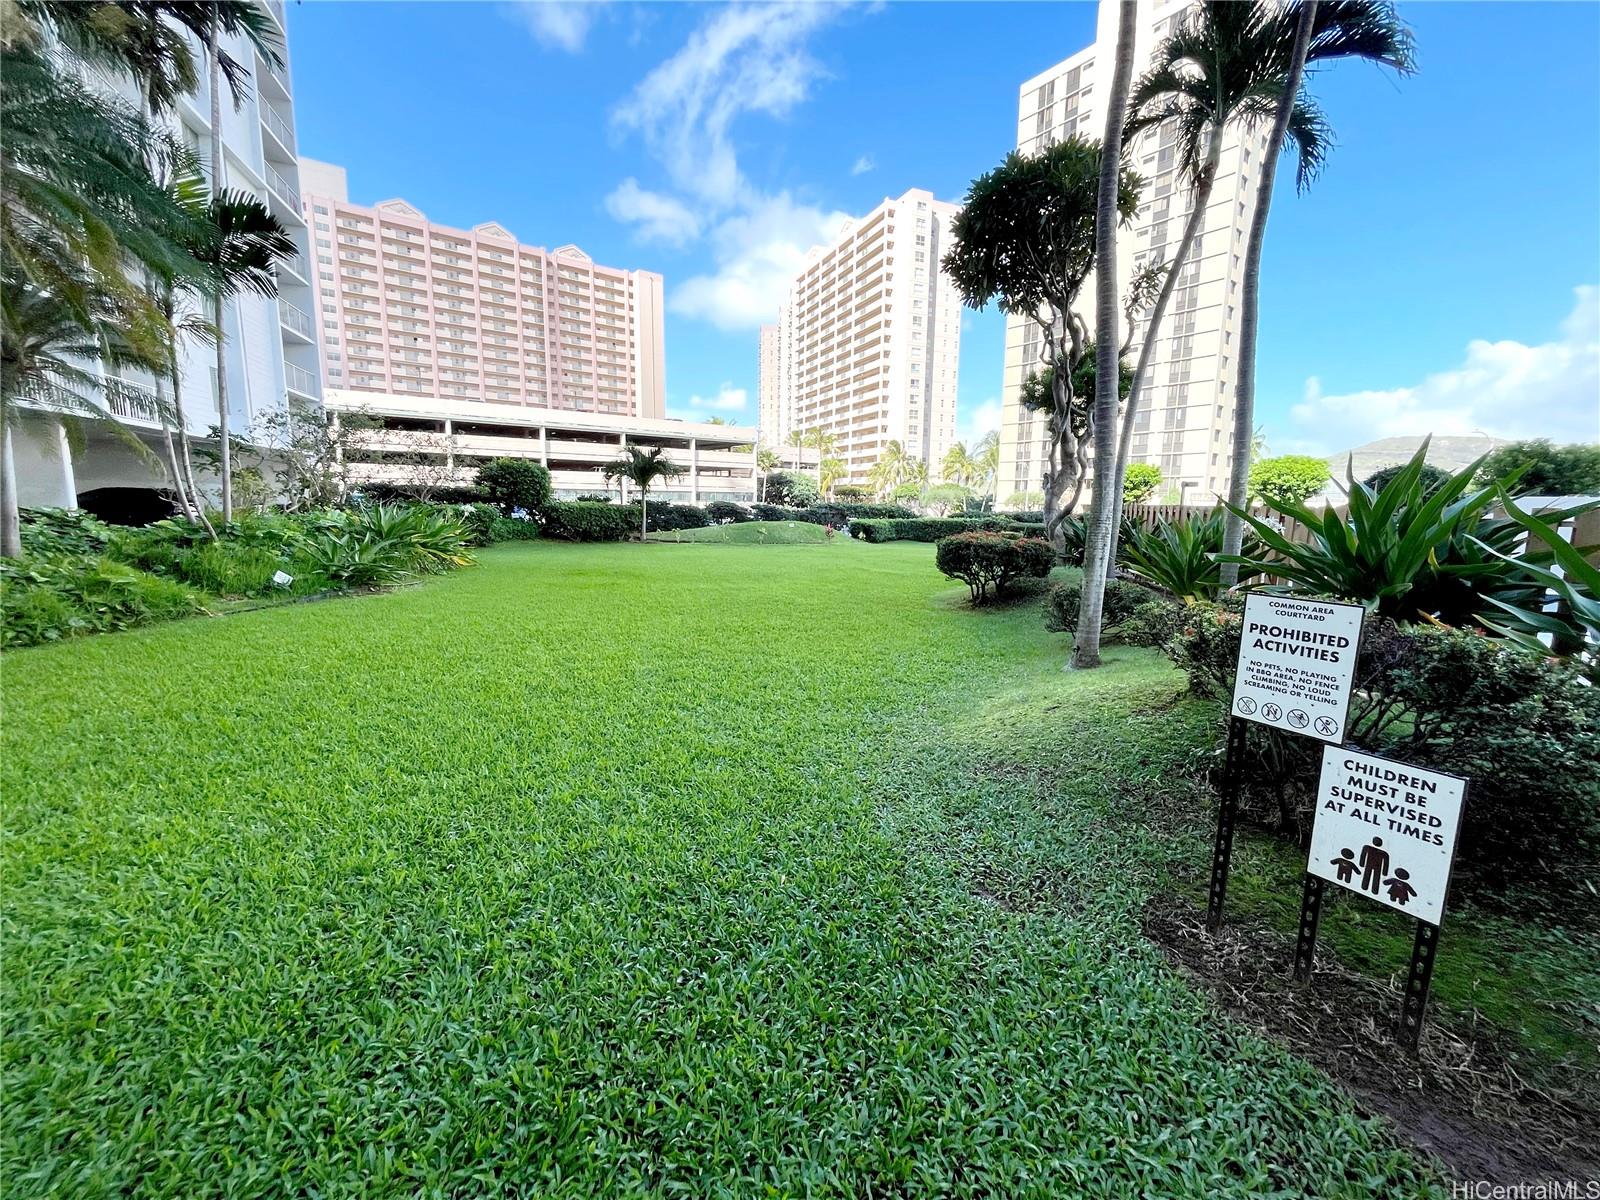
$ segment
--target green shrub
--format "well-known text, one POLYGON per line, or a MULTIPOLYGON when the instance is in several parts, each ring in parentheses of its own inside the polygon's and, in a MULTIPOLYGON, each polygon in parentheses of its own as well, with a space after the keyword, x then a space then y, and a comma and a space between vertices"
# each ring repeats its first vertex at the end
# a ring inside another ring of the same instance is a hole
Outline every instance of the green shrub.
POLYGON ((487 500, 508 514, 519 508, 526 514, 536 513, 550 502, 552 490, 550 473, 543 465, 528 458, 516 457, 503 457, 492 460, 478 469, 476 477, 477 486, 487 500))
POLYGON ((915 519, 918 514, 904 505, 875 503, 840 503, 818 504, 802 508, 789 507, 768 503, 758 503, 751 506, 754 518, 767 521, 804 521, 809 523, 839 527, 848 523, 852 525, 859 520, 915 519))
POLYGON ((728 501, 716 500, 705 504, 705 511, 708 518, 715 523, 740 522, 747 522, 755 519, 751 511, 743 505, 728 501))
POLYGON ((640 513, 637 506, 606 504, 584 501, 554 502, 546 506, 542 514, 544 535, 559 540, 577 542, 623 541, 639 533, 640 513))
POLYGON ((989 516, 976 518, 942 518, 922 517, 894 520, 853 520, 850 527, 853 536, 871 542, 883 542, 901 540, 932 542, 964 532, 981 531, 993 532, 1011 528, 1011 522, 1004 517, 989 516))
MULTIPOLYGON (((1572 669, 1472 631, 1415 626, 1369 617, 1358 656, 1348 725, 1348 743, 1405 762, 1465 776, 1471 781, 1462 827, 1459 862, 1482 878, 1537 864, 1592 857, 1600 847, 1600 689, 1585 685, 1572 669)), ((1322 743, 1251 724, 1248 739, 1242 810, 1262 823, 1300 839, 1310 828, 1322 743)), ((1200 604, 1185 608, 1163 648, 1186 673, 1195 692, 1229 704, 1242 623, 1241 603, 1231 596, 1222 605, 1200 604)))
POLYGON ((346 586, 367 586, 387 584, 416 573, 435 573, 471 564, 467 528, 453 516, 424 505, 379 505, 363 509, 322 514, 312 530, 296 533, 290 542, 296 553, 327 579, 346 586))
POLYGON ((490 531, 490 541, 496 543, 500 542, 533 540, 539 537, 542 531, 540 524, 536 521, 516 518, 496 516, 490 531))
POLYGON ((19 515, 22 548, 24 557, 39 558, 60 555, 97 555, 103 553, 114 536, 115 529, 82 509, 30 508, 21 510, 19 515))
POLYGON ((659 501, 648 503, 647 516, 648 532, 664 532, 705 527, 713 523, 706 510, 700 506, 659 501))
POLYGON ((1127 466, 1124 478, 1123 493, 1124 503, 1130 505, 1142 503, 1153 495, 1162 482, 1163 476, 1159 466, 1147 463, 1132 463, 1127 466))
POLYGON ((966 582, 973 603, 978 604, 1002 596, 1010 585, 1018 579, 1048 577, 1056 559, 1052 548, 1043 540, 975 530, 943 537, 936 543, 936 564, 943 575, 966 582))
POLYGON ((1269 504, 1300 504, 1321 490, 1330 480, 1330 472, 1326 460, 1304 455, 1285 455, 1273 458, 1261 459, 1251 465, 1248 477, 1249 496, 1269 504))
POLYGON ((763 491, 763 499, 768 505, 802 508, 810 506, 821 498, 816 478, 801 471, 772 471, 766 475, 763 491))
MULTIPOLYGON (((1221 586, 1221 568, 1216 556, 1222 552, 1225 517, 1224 510, 1219 507, 1206 514, 1196 514, 1175 520, 1158 520, 1148 523, 1125 519, 1120 539, 1120 560, 1125 570, 1140 582, 1184 602, 1215 598, 1221 586)), ((1259 545, 1253 537, 1247 537, 1243 556, 1252 558, 1260 556, 1259 545)), ((1241 568, 1240 580, 1248 580, 1254 573, 1248 568, 1241 568)))
MULTIPOLYGON (((1161 608, 1171 607, 1170 603, 1161 601, 1157 593, 1136 583, 1114 578, 1106 583, 1103 605, 1103 641, 1148 645, 1159 644, 1158 635, 1132 636, 1133 627, 1123 628, 1147 606, 1154 604, 1161 608)), ((1081 582, 1073 581, 1054 584, 1045 597, 1045 627, 1054 632, 1075 633, 1081 600, 1081 582)))
POLYGON ((1530 555, 1526 560, 1484 551, 1485 542, 1504 551, 1514 547, 1521 534, 1513 522, 1483 515, 1499 493, 1492 488, 1469 491, 1478 464, 1472 464, 1430 492, 1422 480, 1426 441, 1409 463, 1378 493, 1351 478, 1348 516, 1328 507, 1318 516, 1300 505, 1267 501, 1272 509, 1303 524, 1313 536, 1310 542, 1291 542, 1265 520, 1240 513, 1260 539, 1260 550, 1232 559, 1259 573, 1278 576, 1289 583, 1269 589, 1325 596, 1363 603, 1381 615, 1401 621, 1457 624, 1499 612, 1495 598, 1514 605, 1542 586, 1529 565, 1549 561, 1549 553, 1530 555))
POLYGON ((495 521, 502 519, 500 511, 493 503, 473 503, 453 508, 460 522, 467 531, 469 544, 475 546, 486 546, 497 540, 494 535, 495 521))
POLYGON ((1061 529, 1064 545, 1061 557, 1063 562, 1071 565, 1082 566, 1084 561, 1087 530, 1086 519, 1067 514, 1062 520, 1061 529))
POLYGON ((1516 472, 1515 495, 1559 496, 1600 495, 1600 445, 1586 444, 1556 446, 1546 439, 1517 442, 1494 450, 1481 461, 1476 479, 1481 486, 1490 486, 1516 472))
POLYGON ((8 648, 26 646, 83 635, 120 630, 186 616, 203 611, 202 597, 191 588, 151 575, 106 557, 63 556, 50 559, 24 560, 0 560, 0 644, 8 648))

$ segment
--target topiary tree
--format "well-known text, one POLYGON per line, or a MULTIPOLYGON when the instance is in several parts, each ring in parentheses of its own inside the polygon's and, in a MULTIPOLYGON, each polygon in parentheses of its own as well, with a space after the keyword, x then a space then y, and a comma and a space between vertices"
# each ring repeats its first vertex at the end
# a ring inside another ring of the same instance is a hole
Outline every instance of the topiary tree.
POLYGON ((1251 499, 1262 499, 1274 504, 1300 504, 1323 488, 1331 477, 1327 463, 1321 459, 1303 455, 1284 455, 1257 461, 1251 466, 1249 474, 1249 495, 1251 499))
POLYGON ((1137 504, 1148 500, 1155 492, 1162 482, 1163 476, 1159 466, 1147 463, 1132 463, 1126 469, 1123 485, 1123 498, 1125 504, 1137 504))
POLYGON ((549 503, 552 494, 551 475, 542 464, 526 458, 503 457, 495 459, 479 468, 476 477, 476 483, 487 499, 507 513, 514 509, 522 509, 531 514, 542 510, 549 503))
POLYGON ((1483 461, 1474 480, 1481 486, 1490 486, 1519 468, 1525 468, 1524 473, 1511 488, 1514 495, 1600 495, 1600 444, 1555 446, 1546 438, 1513 443, 1493 451, 1483 461))

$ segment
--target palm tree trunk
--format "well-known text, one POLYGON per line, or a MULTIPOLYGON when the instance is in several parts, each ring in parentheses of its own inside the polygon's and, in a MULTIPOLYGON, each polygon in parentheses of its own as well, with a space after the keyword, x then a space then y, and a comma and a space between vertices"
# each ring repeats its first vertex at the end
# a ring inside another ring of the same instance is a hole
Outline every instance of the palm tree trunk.
POLYGON ((641 488, 641 544, 647 540, 647 492, 641 488))
MULTIPOLYGON (((178 442, 185 482, 192 498, 196 518, 215 541, 217 534, 206 513, 204 497, 197 484, 192 463, 185 411, 183 405, 181 371, 174 344, 174 350, 170 360, 170 375, 173 391, 173 407, 175 422, 178 428, 178 442)), ((166 309, 170 325, 172 311, 171 299, 169 295, 166 309)))
POLYGON ((1122 160, 1122 133, 1133 70, 1137 0, 1122 0, 1119 11, 1117 50, 1102 146, 1096 217, 1096 377, 1092 430, 1096 484, 1093 490, 1077 629, 1071 666, 1081 669, 1099 667, 1104 594, 1109 571, 1117 492, 1117 414, 1120 386, 1119 308, 1116 272, 1117 204, 1122 160))
MULTIPOLYGON (((226 373, 226 340, 224 332, 224 300, 219 281, 214 281, 218 285, 213 300, 213 320, 216 327, 216 357, 218 424, 220 436, 221 488, 222 519, 225 525, 232 521, 232 470, 226 373)), ((209 22, 207 42, 210 96, 210 146, 212 173, 211 191, 214 202, 220 202, 224 188, 221 125, 221 87, 219 39, 219 21, 213 12, 209 22)))
MULTIPOLYGON (((1255 375, 1259 309, 1260 268, 1265 234, 1280 153, 1299 90, 1318 0, 1301 0, 1290 65, 1263 159, 1258 193, 1247 240, 1240 303, 1240 337, 1228 502, 1232 508, 1242 511, 1247 504, 1254 407, 1255 375)), ((1239 555, 1242 545, 1244 524, 1241 516, 1229 510, 1224 523, 1223 555, 1239 555)), ((1239 565, 1225 562, 1221 566, 1221 585, 1229 589, 1238 583, 1239 565)))
POLYGON ((11 423, 4 415, 0 415, 0 557, 21 558, 20 519, 11 423))
POLYGON ((162 403, 160 380, 155 387, 167 468, 180 511, 185 518, 193 520, 193 509, 183 480, 171 427, 162 403))
POLYGON ((1124 502, 1123 489, 1131 456, 1131 448, 1139 406, 1144 397, 1144 379, 1149 371, 1162 322, 1179 274, 1202 233, 1207 208, 1220 162, 1223 130, 1218 128, 1212 131, 1211 143, 1202 176, 1196 182, 1193 197, 1194 206, 1148 322, 1123 419, 1117 458, 1116 486, 1114 499, 1116 510, 1112 529, 1111 560, 1115 561, 1124 502))

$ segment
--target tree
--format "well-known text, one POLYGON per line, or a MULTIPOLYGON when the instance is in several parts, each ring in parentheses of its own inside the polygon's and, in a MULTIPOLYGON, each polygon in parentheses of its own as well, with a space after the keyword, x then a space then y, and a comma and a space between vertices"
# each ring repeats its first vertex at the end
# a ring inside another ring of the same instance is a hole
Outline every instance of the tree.
POLYGON ((972 456, 972 464, 977 476, 972 482, 992 506, 999 470, 1000 449, 998 431, 990 431, 977 443, 972 456))
POLYGON ((818 478, 820 495, 825 498, 830 496, 836 483, 848 473, 848 464, 841 458, 829 456, 819 460, 818 478))
POLYGON ((787 507, 808 507, 820 500, 820 491, 815 479, 810 474, 794 471, 773 471, 768 476, 765 491, 767 502, 787 507))
POLYGON ((1300 504, 1321 490, 1328 482, 1331 476, 1327 463, 1323 459, 1300 455, 1286 455, 1273 458, 1260 460, 1251 467, 1248 478, 1248 497, 1262 499, 1278 505, 1300 504))
MULTIPOLYGON (((1100 148, 1096 143, 1075 136, 1033 155, 1011 152, 999 167, 974 180, 953 226, 953 245, 942 264, 968 306, 981 310, 993 300, 1005 313, 1027 317, 1041 330, 1040 368, 1050 369, 1045 501, 1047 532, 1058 551, 1064 549, 1062 499, 1081 478, 1080 435, 1075 429, 1073 371, 1084 356, 1088 330, 1074 309, 1094 263, 1100 148)), ((1131 221, 1137 208, 1140 180, 1130 170, 1119 171, 1116 211, 1122 223, 1131 221)))
POLYGON ((781 466, 781 459, 775 451, 766 447, 761 447, 756 452, 756 469, 760 479, 760 496, 762 500, 766 501, 766 486, 768 477, 781 466))
POLYGON ((1044 500, 1043 492, 1038 491, 1023 491, 1010 494, 1007 498, 1003 507, 1008 510, 1013 511, 1031 512, 1041 508, 1044 500))
POLYGON ((1142 463, 1134 463, 1127 466, 1123 479, 1122 492, 1124 504, 1137 504, 1145 501, 1156 492, 1162 482, 1163 476, 1161 469, 1154 464, 1142 463))
POLYGON ((258 444, 271 448, 270 462, 277 469, 277 496, 289 512, 331 507, 341 504, 348 490, 349 474, 346 453, 351 436, 379 427, 377 421, 365 413, 345 413, 333 420, 318 404, 291 395, 283 409, 270 411, 259 417, 251 435, 258 444))
POLYGON ((1072 666, 1081 669, 1099 667, 1104 592, 1111 565, 1121 483, 1116 460, 1117 430, 1121 370, 1116 269, 1116 219, 1121 170, 1123 128, 1133 68, 1137 14, 1137 0, 1123 0, 1119 7, 1117 47, 1101 154, 1096 217, 1096 370, 1092 424, 1096 480, 1085 537, 1085 554, 1078 621, 1073 643, 1072 666))
POLYGON ((135 434, 117 420, 112 405, 145 413, 153 413, 155 398, 143 390, 85 368, 81 363, 98 362, 161 370, 163 346, 159 331, 150 327, 148 310, 86 269, 72 284, 74 299, 69 301, 57 290, 36 287, 24 279, 16 263, 6 263, 0 278, 0 555, 15 558, 22 554, 13 438, 24 405, 53 412, 65 418, 86 417, 106 424, 140 454, 149 454, 135 434))
POLYGON ((648 525, 647 508, 647 495, 651 486, 659 479, 676 477, 687 473, 687 468, 669 459, 664 448, 656 447, 646 452, 633 444, 625 447, 625 457, 604 465, 603 472, 606 479, 626 479, 638 488, 641 510, 641 541, 645 540, 648 525))
POLYGON ((921 495, 922 504, 939 516, 945 516, 953 510, 962 507, 972 496, 971 489, 961 484, 953 483, 943 483, 928 487, 921 495))
POLYGON ((948 483, 963 485, 971 483, 978 473, 978 465, 964 443, 957 440, 947 451, 941 463, 941 479, 948 483))
POLYGON ((872 494, 869 488, 863 485, 846 483, 837 485, 833 490, 834 500, 854 502, 869 500, 872 494))
POLYGON ((904 471, 909 460, 902 442, 897 439, 891 439, 885 446, 878 460, 869 470, 868 475, 869 481, 878 496, 883 497, 889 495, 902 480, 904 471))
MULTIPOLYGON (((226 71, 224 64, 232 61, 220 45, 222 35, 246 34, 266 60, 280 66, 282 62, 265 16, 254 4, 238 5, 208 5, 202 18, 207 53, 210 102, 210 178, 213 209, 220 212, 227 203, 225 164, 222 152, 221 109, 221 87, 226 71)), ((232 519, 231 468, 224 304, 238 289, 225 285, 226 273, 220 272, 212 281, 212 322, 216 329, 216 381, 221 453, 222 516, 225 523, 232 519)), ((277 255, 287 259, 298 253, 293 243, 279 226, 277 230, 287 248, 277 255)), ((228 76, 236 108, 243 88, 242 76, 228 76)), ((262 294, 276 294, 276 277, 268 270, 272 286, 262 294)), ((267 214, 274 227, 278 224, 267 214)))
POLYGON ((1525 471, 1512 487, 1512 494, 1548 496, 1579 495, 1591 496, 1600 495, 1600 444, 1555 446, 1547 439, 1516 442, 1494 450, 1484 460, 1475 479, 1480 486, 1490 486, 1520 468, 1525 471))
POLYGON ((503 512, 520 509, 530 514, 540 511, 549 503, 552 492, 551 477, 547 468, 530 458, 502 457, 493 460, 477 469, 476 484, 490 502, 500 507, 503 512))
MULTIPOLYGON (((1420 469, 1419 476, 1423 492, 1427 495, 1452 478, 1450 472, 1429 464, 1423 463, 1420 469)), ((1381 492, 1394 478, 1407 469, 1405 463, 1379 469, 1364 480, 1364 485, 1376 492, 1381 492)), ((1480 485, 1487 486, 1492 480, 1479 479, 1480 485)))
POLYGON ((1238 582, 1238 563, 1225 561, 1240 554, 1244 529, 1243 516, 1249 490, 1251 437, 1254 429, 1254 399, 1262 253, 1279 157, 1292 126, 1299 149, 1298 189, 1304 192, 1320 169, 1331 134, 1319 109, 1300 87, 1306 65, 1344 58, 1361 58, 1408 75, 1413 69, 1414 51, 1412 35, 1401 22, 1392 3, 1370 0, 1295 0, 1272 15, 1268 41, 1285 50, 1272 127, 1268 137, 1245 251, 1239 310, 1239 342, 1228 516, 1224 531, 1222 584, 1229 588, 1238 582))

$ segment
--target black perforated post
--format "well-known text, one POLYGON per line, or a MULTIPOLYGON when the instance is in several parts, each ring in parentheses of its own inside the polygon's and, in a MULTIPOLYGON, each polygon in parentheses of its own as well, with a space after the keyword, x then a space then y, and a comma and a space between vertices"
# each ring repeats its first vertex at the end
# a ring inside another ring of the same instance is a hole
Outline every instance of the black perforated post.
POLYGON ((1414 946, 1403 999, 1400 1035, 1402 1044, 1414 1054, 1418 1052, 1426 1007, 1430 990, 1439 936, 1439 928, 1424 921, 1418 921, 1414 946))
POLYGON ((1230 866, 1239 788, 1244 759, 1246 722, 1235 715, 1229 719, 1225 761, 1221 786, 1207 910, 1207 928, 1214 933, 1220 926, 1230 866))
POLYGON ((1305 876, 1294 961, 1294 977, 1297 982, 1307 983, 1311 977, 1317 936, 1319 928, 1325 887, 1325 880, 1308 872, 1305 876))

